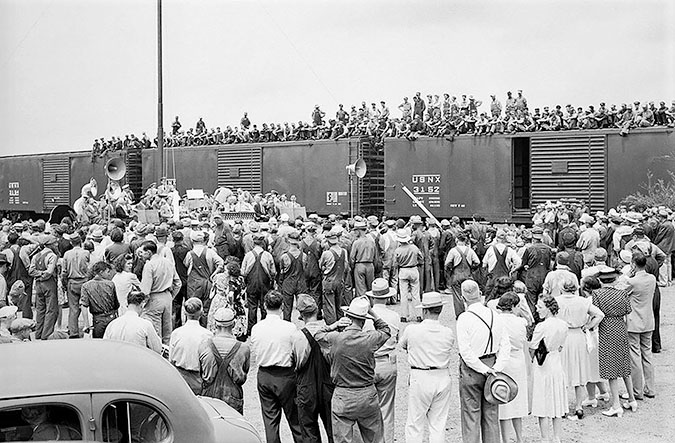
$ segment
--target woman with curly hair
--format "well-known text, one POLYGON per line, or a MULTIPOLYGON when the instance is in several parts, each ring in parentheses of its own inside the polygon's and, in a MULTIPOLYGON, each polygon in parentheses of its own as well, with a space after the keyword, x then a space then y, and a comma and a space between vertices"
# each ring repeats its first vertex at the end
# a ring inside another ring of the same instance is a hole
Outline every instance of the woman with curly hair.
POLYGON ((548 419, 552 418, 553 432, 553 442, 561 442, 561 422, 568 410, 568 400, 566 388, 566 378, 561 356, 568 332, 568 326, 566 322, 557 318, 559 307, 555 299, 549 296, 544 296, 539 299, 536 305, 537 313, 542 320, 535 328, 530 345, 531 351, 536 358, 533 368, 532 403, 532 415, 538 418, 542 440, 550 441, 548 419))
POLYGON ((246 330, 247 326, 246 313, 244 308, 245 288, 244 280, 240 273, 240 265, 235 261, 231 261, 225 267, 224 272, 218 274, 214 277, 213 284, 210 295, 211 301, 211 305, 207 319, 207 328, 211 331, 215 331, 216 327, 213 316, 218 309, 225 307, 232 309, 235 313, 235 317, 233 329, 233 334, 241 341, 246 341, 246 330))
POLYGON ((599 325, 599 368, 601 377, 609 380, 612 403, 610 409, 602 412, 605 416, 614 417, 622 417, 623 413, 622 405, 620 403, 618 378, 623 378, 628 395, 629 404, 634 411, 638 406, 635 400, 631 376, 631 368, 626 317, 632 310, 628 291, 618 281, 619 273, 611 267, 604 267, 599 272, 598 278, 603 287, 594 291, 592 297, 593 303, 606 315, 599 325))

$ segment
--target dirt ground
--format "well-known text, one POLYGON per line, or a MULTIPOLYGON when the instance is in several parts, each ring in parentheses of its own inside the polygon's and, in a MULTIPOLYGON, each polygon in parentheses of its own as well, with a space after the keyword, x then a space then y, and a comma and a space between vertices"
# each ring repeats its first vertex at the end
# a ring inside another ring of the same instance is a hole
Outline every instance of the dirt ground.
MULTIPOLYGON (((563 420, 563 442, 610 442, 643 443, 675 441, 675 342, 673 338, 675 334, 675 287, 662 289, 661 321, 662 353, 654 355, 657 398, 639 402, 638 411, 634 413, 627 411, 622 418, 607 418, 599 412, 605 408, 601 402, 597 409, 585 408, 585 417, 579 421, 563 420)), ((404 442, 404 428, 407 411, 407 385, 409 370, 406 353, 398 349, 398 369, 395 441, 404 442)), ((452 404, 446 426, 446 442, 461 442, 460 411, 459 405, 457 352, 456 348, 451 369, 453 387, 452 404)), ((256 386, 257 369, 252 361, 252 368, 244 388, 245 396, 245 417, 251 421, 264 439, 264 430, 256 386)), ((523 420, 523 434, 526 442, 539 442, 540 438, 537 420, 531 416, 523 420)), ((452 308, 448 304, 441 315, 441 323, 454 328, 455 321, 452 308)), ((281 438, 283 442, 293 442, 292 438, 286 422, 282 418, 281 429, 281 438)), ((571 403, 575 397, 572 389, 568 394, 571 403)), ((398 310, 399 306, 393 308, 398 310)))

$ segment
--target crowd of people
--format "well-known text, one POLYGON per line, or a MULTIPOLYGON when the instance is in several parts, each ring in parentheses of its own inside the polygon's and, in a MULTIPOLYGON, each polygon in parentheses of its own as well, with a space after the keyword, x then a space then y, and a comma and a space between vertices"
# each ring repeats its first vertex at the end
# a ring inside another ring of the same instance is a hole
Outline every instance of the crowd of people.
POLYGON ((537 208, 532 228, 449 219, 438 222, 412 214, 409 220, 335 215, 291 219, 285 212, 277 218, 273 210, 257 220, 224 220, 220 212, 209 210, 198 218, 164 219, 156 225, 112 217, 107 224, 66 219, 59 223, 2 221, 0 240, 0 342, 12 347, 29 340, 90 337, 126 341, 164 354, 196 394, 220 398, 243 414, 243 388, 253 361, 258 367, 257 387, 267 442, 279 442, 280 416, 284 413, 295 441, 321 441, 320 422, 331 442, 351 441, 356 428, 364 442, 394 442, 395 403, 406 397, 405 441, 420 442, 427 427, 431 443, 444 442, 452 389, 449 361, 458 354, 462 437, 465 442, 523 440, 522 420, 536 416, 544 441, 561 441, 561 419, 582 420, 585 408, 604 406, 603 415, 620 418, 626 410, 636 413, 640 401, 657 395, 651 354, 660 352, 660 288, 671 284, 675 232, 669 208, 619 208, 591 214, 581 205, 568 202, 549 202, 537 208), (397 351, 406 351, 411 374, 407 393, 397 392, 397 351), (456 330, 440 324, 438 315, 451 308, 457 319, 456 330), (302 326, 297 327, 292 312, 299 312, 302 326), (575 395, 568 403, 568 389, 575 395))
MULTIPOLYGON (((627 104, 607 106, 603 101, 597 106, 589 105, 586 109, 567 104, 564 108, 560 105, 531 109, 521 89, 515 96, 509 90, 504 105, 493 94, 485 109, 481 109, 483 102, 470 95, 461 95, 460 99, 447 93, 442 96, 429 94, 424 99, 418 91, 411 102, 406 96, 398 107, 402 116, 394 117, 385 101, 368 105, 365 101, 346 110, 341 103, 332 119, 318 105, 314 106, 310 121, 253 124, 245 111, 238 126, 208 128, 201 116, 193 128, 184 129, 177 115, 172 123, 171 131, 164 136, 164 147, 170 147, 273 142, 361 137, 370 137, 376 146, 382 147, 384 137, 403 137, 414 139, 419 136, 443 137, 453 141, 455 136, 464 134, 477 136, 508 133, 589 129, 618 129, 621 135, 627 135, 631 129, 658 126, 675 127, 675 99, 669 108, 664 101, 627 104)), ((144 132, 139 140, 134 134, 108 139, 96 139, 93 144, 93 156, 129 148, 149 148, 157 145, 157 139, 151 140, 144 132)))
POLYGON ((75 221, 79 223, 94 224, 103 224, 112 218, 138 218, 139 211, 156 211, 158 217, 161 222, 180 219, 202 219, 210 217, 212 212, 237 213, 242 216, 249 216, 257 221, 267 221, 271 217, 280 217, 284 211, 292 212, 302 207, 294 194, 288 196, 275 190, 265 193, 253 193, 240 189, 233 189, 226 187, 219 187, 212 193, 204 193, 192 199, 187 195, 180 196, 171 180, 162 177, 159 185, 152 183, 136 204, 133 192, 128 185, 122 186, 117 193, 105 192, 98 199, 91 193, 86 185, 83 188, 81 198, 74 203, 75 221))

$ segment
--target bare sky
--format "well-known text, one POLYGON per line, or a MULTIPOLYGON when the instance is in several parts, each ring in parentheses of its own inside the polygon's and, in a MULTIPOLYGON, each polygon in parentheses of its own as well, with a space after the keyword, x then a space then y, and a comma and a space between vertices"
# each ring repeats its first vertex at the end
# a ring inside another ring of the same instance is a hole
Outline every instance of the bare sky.
MULTIPOLYGON (((178 114, 186 128, 202 116, 209 127, 237 125, 244 110, 255 123, 309 120, 313 105, 318 104, 332 117, 339 102, 346 106, 385 99, 393 110, 404 95, 433 93, 470 94, 486 102, 494 92, 503 103, 506 90, 523 89, 531 106, 610 103, 675 99, 675 0, 587 1, 325 0, 241 1, 163 0, 165 126, 178 114)), ((156 8, 154 0, 0 0, 0 155, 90 149, 94 138, 156 132, 156 8)))

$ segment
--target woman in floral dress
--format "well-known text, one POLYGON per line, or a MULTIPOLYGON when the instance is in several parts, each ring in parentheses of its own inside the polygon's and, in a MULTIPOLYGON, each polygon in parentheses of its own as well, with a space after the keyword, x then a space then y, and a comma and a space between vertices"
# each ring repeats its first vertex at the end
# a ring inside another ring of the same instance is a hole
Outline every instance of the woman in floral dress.
POLYGON ((235 324, 233 328, 234 335, 241 341, 246 341, 247 321, 245 307, 245 285, 244 280, 240 273, 240 265, 235 262, 231 262, 226 265, 224 272, 217 274, 214 278, 210 296, 211 298, 211 304, 207 320, 207 329, 215 332, 215 322, 212 315, 220 308, 225 307, 232 309, 235 313, 235 324))

